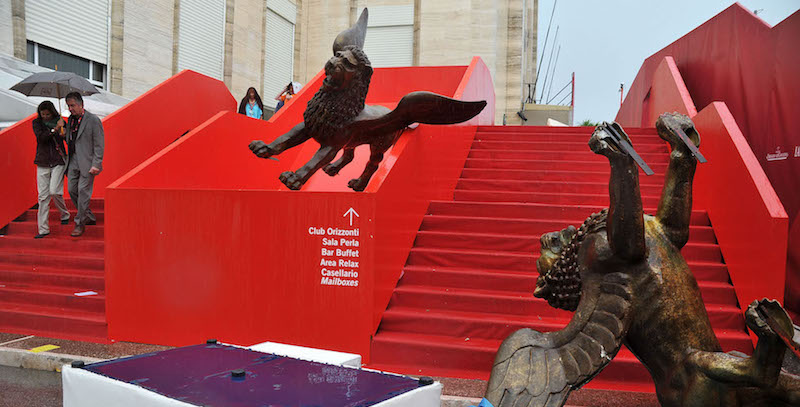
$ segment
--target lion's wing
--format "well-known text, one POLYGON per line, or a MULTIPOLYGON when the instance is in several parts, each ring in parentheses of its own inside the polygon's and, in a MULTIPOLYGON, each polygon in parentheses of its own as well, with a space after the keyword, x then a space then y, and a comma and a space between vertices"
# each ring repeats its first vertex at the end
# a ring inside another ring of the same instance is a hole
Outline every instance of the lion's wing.
POLYGON ((621 273, 612 273, 604 276, 592 286, 583 290, 583 298, 570 323, 563 330, 547 333, 541 333, 527 328, 516 331, 504 340, 497 353, 485 398, 496 407, 517 406, 537 407, 562 406, 572 390, 579 388, 600 372, 618 352, 631 321, 630 309, 632 293, 628 277, 621 273))
POLYGON ((420 91, 407 94, 400 101, 395 109, 384 115, 375 119, 361 120, 351 123, 351 130, 367 135, 370 133, 383 134, 403 129, 412 123, 433 124, 453 124, 463 122, 470 119, 480 113, 486 105, 486 101, 465 102, 429 92, 420 91))

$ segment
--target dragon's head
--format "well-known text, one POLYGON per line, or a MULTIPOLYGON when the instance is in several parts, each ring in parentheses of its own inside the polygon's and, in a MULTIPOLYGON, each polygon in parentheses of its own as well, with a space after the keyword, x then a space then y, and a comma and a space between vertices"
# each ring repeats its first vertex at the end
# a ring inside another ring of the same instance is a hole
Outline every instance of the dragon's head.
POLYGON ((548 274, 553 266, 562 256, 564 250, 570 243, 577 232, 577 230, 574 226, 570 226, 560 231, 547 233, 542 235, 540 239, 540 256, 537 262, 537 268, 540 275, 548 274))
POLYGON ((576 309, 581 297, 581 282, 580 267, 578 255, 583 241, 588 234, 594 233, 605 227, 607 216, 607 209, 599 213, 593 214, 583 223, 579 229, 570 226, 557 232, 553 232, 542 235, 541 239, 540 256, 536 263, 539 275, 534 293, 536 297, 546 299, 551 306, 571 311, 576 309))
POLYGON ((367 87, 373 71, 371 64, 365 53, 358 46, 349 45, 336 52, 333 57, 328 60, 324 67, 326 76, 323 82, 322 86, 325 91, 334 91, 347 90, 365 82, 367 87))

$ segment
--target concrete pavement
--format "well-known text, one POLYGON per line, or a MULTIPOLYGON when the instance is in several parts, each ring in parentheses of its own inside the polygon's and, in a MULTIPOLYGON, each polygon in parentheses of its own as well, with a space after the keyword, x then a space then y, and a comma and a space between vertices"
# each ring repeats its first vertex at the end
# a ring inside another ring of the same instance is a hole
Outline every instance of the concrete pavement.
POLYGON ((62 406, 61 383, 60 373, 40 370, 15 367, 0 366, 0 407, 45 407, 62 406))

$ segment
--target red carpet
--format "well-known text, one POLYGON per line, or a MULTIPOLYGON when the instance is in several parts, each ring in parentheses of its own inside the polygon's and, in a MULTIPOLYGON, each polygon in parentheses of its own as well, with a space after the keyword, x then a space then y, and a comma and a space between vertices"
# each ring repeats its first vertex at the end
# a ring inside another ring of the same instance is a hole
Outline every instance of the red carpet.
MULTIPOLYGON (((578 227, 586 217, 608 205, 608 187, 609 167, 606 159, 591 153, 587 145, 592 128, 481 127, 478 132, 453 200, 431 202, 404 270, 372 345, 372 367, 405 373, 487 380, 497 347, 507 335, 523 327, 544 331, 558 330, 568 323, 571 313, 554 309, 532 295, 537 275, 535 263, 538 256, 540 235, 572 225, 578 227)), ((690 240, 683 252, 699 283, 713 326, 725 349, 752 352, 752 345, 707 214, 700 208, 694 208, 690 240)), ((652 129, 627 129, 637 150, 657 175, 647 177, 640 173, 641 192, 646 213, 655 213, 668 163, 668 148, 652 129)), ((588 387, 620 390, 653 391, 648 372, 627 349, 623 349, 615 359, 588 387)))
MULTIPOLYGON (((59 214, 51 203, 50 221, 50 235, 42 239, 32 239, 37 232, 37 210, 33 209, 26 212, 23 217, 9 224, 7 234, 0 237, 0 332, 16 333, 94 342, 107 342, 107 325, 105 316, 104 255, 103 227, 104 209, 102 200, 93 200, 90 205, 97 218, 97 225, 87 226, 84 235, 75 239, 69 235, 75 226, 71 218, 69 225, 60 225, 59 214), (94 290, 98 295, 80 296, 74 294, 94 290)), ((72 217, 75 213, 74 205, 67 201, 72 217)))

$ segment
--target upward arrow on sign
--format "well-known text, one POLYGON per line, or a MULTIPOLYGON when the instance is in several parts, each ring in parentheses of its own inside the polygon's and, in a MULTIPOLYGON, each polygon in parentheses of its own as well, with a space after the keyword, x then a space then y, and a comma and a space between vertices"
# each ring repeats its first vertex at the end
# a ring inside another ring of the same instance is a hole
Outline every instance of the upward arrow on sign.
POLYGON ((359 217, 359 215, 352 207, 348 209, 343 216, 344 217, 345 217, 349 215, 349 219, 350 225, 351 227, 353 223, 353 215, 355 215, 355 217, 359 217))

